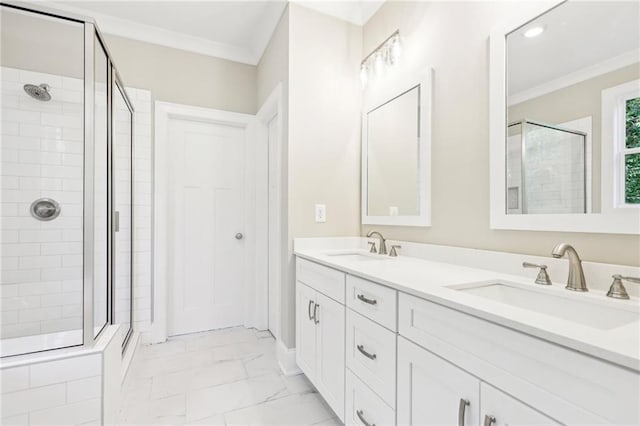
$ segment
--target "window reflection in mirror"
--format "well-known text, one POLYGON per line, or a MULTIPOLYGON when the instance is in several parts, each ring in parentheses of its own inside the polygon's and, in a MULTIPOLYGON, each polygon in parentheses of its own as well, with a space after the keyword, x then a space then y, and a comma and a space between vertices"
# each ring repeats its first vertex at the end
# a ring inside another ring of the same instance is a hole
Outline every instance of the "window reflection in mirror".
POLYGON ((371 216, 415 216, 420 214, 419 185, 419 127, 420 87, 417 86, 366 113, 367 139, 367 178, 368 182, 367 213, 371 216))
POLYGON ((584 2, 571 0, 561 4, 507 35, 507 89, 506 176, 505 198, 507 214, 601 213, 601 200, 617 197, 616 207, 640 205, 640 42, 640 2, 584 2), (614 165, 601 168, 601 151, 611 149, 614 165), (613 176, 611 188, 600 185, 602 171, 610 169, 613 176), (608 92, 612 90, 613 102, 602 102, 608 92), (609 111, 604 105, 615 105, 609 111))

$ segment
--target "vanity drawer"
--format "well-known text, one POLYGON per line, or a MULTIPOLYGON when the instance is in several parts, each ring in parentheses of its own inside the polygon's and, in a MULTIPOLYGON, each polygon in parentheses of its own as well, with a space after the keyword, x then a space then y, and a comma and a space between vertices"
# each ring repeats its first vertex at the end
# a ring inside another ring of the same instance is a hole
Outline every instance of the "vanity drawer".
POLYGON ((395 408, 396 392, 396 334, 347 308, 346 333, 346 365, 354 373, 390 406, 395 408))
POLYGON ((346 370, 346 390, 345 413, 345 425, 354 425, 361 426, 366 424, 379 426, 386 425, 395 425, 395 411, 389 406, 350 371, 346 370))
POLYGON ((324 266, 301 258, 297 258, 296 263, 296 280, 301 282, 335 300, 343 304, 345 303, 345 273, 324 266))
POLYGON ((353 276, 347 274, 346 281, 346 292, 347 306, 357 312, 393 331, 397 331, 397 291, 393 289, 353 276))

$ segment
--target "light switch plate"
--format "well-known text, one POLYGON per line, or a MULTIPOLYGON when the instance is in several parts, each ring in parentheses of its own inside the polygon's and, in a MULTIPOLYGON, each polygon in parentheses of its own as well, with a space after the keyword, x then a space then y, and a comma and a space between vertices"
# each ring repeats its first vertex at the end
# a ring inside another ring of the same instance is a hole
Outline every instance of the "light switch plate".
POLYGON ((316 204, 315 207, 315 222, 318 223, 325 223, 326 221, 326 205, 322 204, 316 204))

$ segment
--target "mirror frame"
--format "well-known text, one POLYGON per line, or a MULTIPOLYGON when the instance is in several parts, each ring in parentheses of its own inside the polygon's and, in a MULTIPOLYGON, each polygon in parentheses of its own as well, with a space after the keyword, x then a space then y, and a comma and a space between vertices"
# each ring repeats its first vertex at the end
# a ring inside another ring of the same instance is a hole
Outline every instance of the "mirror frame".
MULTIPOLYGON (((611 179, 601 175, 601 213, 573 214, 506 214, 506 134, 507 116, 506 63, 506 39, 507 35, 552 9, 564 3, 564 1, 555 1, 550 3, 545 3, 534 13, 530 13, 492 30, 490 37, 490 78, 489 82, 490 138, 490 229, 501 230, 519 230, 623 234, 640 235, 640 208, 633 207, 617 208, 613 203, 613 198, 607 195, 609 192, 604 185, 611 185, 611 179)), ((611 145, 603 143, 601 147, 601 171, 611 170, 609 163, 612 159, 609 150, 611 145)), ((608 126, 602 125, 603 134, 608 126)))
POLYGON ((433 75, 433 69, 428 67, 419 73, 406 77, 394 76, 375 86, 366 88, 363 95, 361 154, 361 224, 366 225, 384 225, 426 227, 431 226, 431 147, 433 75), (368 113, 367 112, 420 85, 419 106, 419 119, 418 123, 420 131, 418 140, 419 154, 418 160, 419 168, 418 174, 419 182, 418 192, 419 202, 419 214, 402 216, 378 216, 368 215, 367 209, 368 203, 368 113))

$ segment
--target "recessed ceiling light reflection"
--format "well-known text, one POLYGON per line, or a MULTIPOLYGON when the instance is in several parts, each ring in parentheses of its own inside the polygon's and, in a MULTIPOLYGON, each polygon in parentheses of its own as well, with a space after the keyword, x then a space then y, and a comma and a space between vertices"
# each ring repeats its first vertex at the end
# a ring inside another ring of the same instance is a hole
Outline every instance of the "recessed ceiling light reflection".
POLYGON ((536 26, 529 29, 524 32, 524 36, 528 38, 532 38, 538 36, 544 32, 545 28, 540 26, 536 26))

